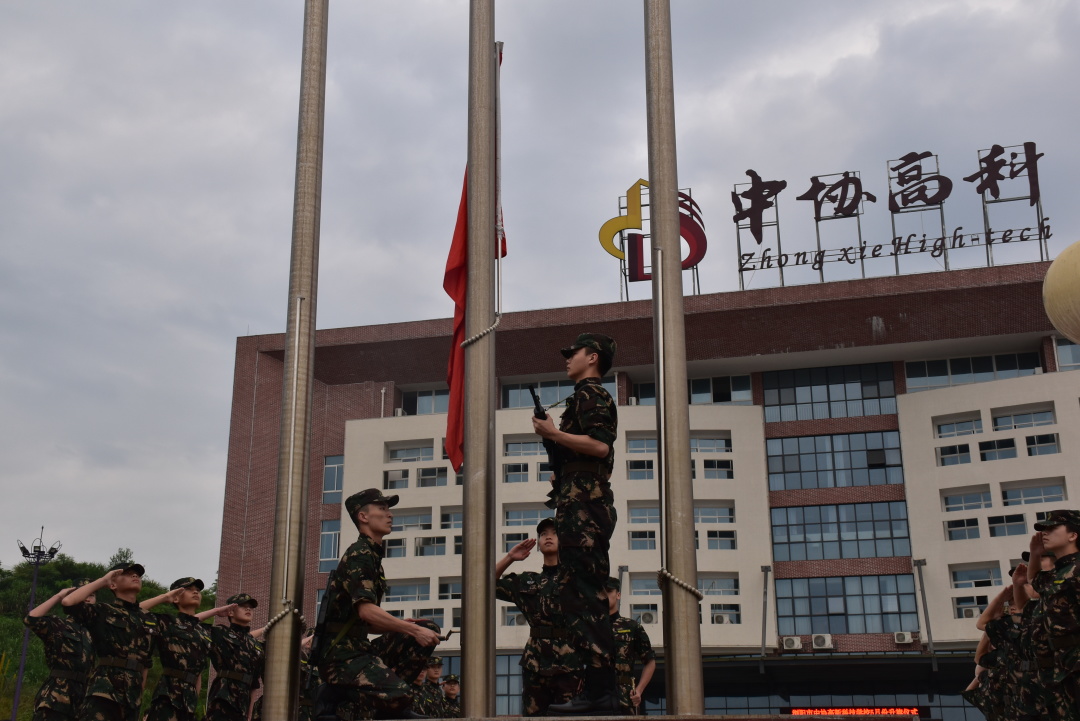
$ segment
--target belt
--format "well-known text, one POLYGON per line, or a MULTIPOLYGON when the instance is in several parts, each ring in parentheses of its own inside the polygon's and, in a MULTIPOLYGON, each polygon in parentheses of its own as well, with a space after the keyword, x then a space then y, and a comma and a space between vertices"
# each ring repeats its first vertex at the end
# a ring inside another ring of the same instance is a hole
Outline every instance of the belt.
POLYGON ((68 680, 79 683, 85 684, 87 681, 87 674, 72 671, 56 670, 50 671, 50 676, 55 678, 68 680))
POLYGON ((609 472, 605 463, 600 462, 582 461, 573 461, 562 464, 559 468, 560 477, 573 473, 591 473, 607 477, 609 476, 609 472))
POLYGON ((120 668, 128 671, 139 672, 146 670, 148 666, 144 665, 137 659, 132 658, 106 657, 102 657, 97 660, 97 667, 111 667, 120 668))
POLYGON ((1080 646, 1080 633, 1075 633, 1059 637, 1050 637, 1050 646, 1056 651, 1062 650, 1078 646, 1080 646))
POLYGON ((358 623, 352 623, 346 622, 344 623, 332 622, 326 624, 325 627, 327 632, 336 634, 345 631, 345 636, 365 639, 370 632, 368 626, 358 623))
POLYGON ((617 674, 617 682, 624 685, 636 683, 632 674, 617 674))
POLYGON ((568 638, 570 635, 569 630, 565 628, 548 626, 530 627, 530 638, 537 639, 557 639, 568 638))
POLYGON ((178 669, 170 668, 163 668, 162 675, 165 676, 179 679, 189 684, 194 684, 198 678, 198 674, 193 672, 189 672, 178 669))
POLYGON ((225 672, 220 672, 216 675, 220 678, 237 681, 249 685, 254 681, 252 674, 247 674, 236 672, 227 671, 225 672))

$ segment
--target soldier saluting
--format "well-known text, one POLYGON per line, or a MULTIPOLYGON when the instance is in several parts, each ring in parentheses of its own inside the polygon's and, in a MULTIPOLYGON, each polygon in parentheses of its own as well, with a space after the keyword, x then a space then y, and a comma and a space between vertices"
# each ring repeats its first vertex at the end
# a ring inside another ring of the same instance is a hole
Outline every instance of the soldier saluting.
POLYGON ((207 709, 203 721, 243 721, 248 718, 253 702, 253 694, 259 688, 264 660, 263 648, 260 639, 266 627, 251 631, 250 626, 258 601, 245 593, 239 593, 227 598, 226 617, 230 620, 228 625, 216 625, 211 630, 211 645, 209 655, 217 675, 212 684, 207 699, 207 709))
POLYGON ((1034 525, 1037 532, 1030 541, 1030 558, 1029 575, 1032 587, 1039 595, 1054 662, 1054 702, 1058 708, 1069 709, 1067 718, 1074 719, 1080 718, 1080 621, 1080 577, 1078 547, 1080 535, 1080 510, 1056 510, 1048 513, 1046 519, 1034 525), (1041 556, 1047 552, 1055 554, 1055 568, 1051 571, 1033 571, 1041 568, 1041 556))
MULTIPOLYGON (((76 712, 84 698, 88 676, 94 664, 94 652, 91 638, 86 629, 72 619, 48 614, 51 610, 75 589, 89 583, 88 579, 61 591, 30 611, 24 619, 24 624, 43 641, 46 661, 51 674, 39 690, 34 702, 34 721, 74 721, 76 712)), ((95 594, 90 594, 83 603, 92 605, 95 601, 95 594)))

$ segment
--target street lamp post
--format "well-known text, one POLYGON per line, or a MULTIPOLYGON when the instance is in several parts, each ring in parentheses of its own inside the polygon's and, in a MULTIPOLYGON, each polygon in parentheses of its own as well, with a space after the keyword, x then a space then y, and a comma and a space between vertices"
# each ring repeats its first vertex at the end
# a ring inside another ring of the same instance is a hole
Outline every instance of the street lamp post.
MULTIPOLYGON (((61 544, 57 542, 47 549, 42 539, 44 528, 42 527, 40 536, 32 542, 31 548, 27 549, 21 540, 17 542, 25 561, 33 566, 33 575, 30 598, 27 610, 28 614, 35 606, 36 587, 38 578, 38 569, 52 560, 61 548, 61 544)), ((11 721, 16 721, 26 660, 29 638, 29 627, 25 627, 20 660, 14 692, 11 721)))

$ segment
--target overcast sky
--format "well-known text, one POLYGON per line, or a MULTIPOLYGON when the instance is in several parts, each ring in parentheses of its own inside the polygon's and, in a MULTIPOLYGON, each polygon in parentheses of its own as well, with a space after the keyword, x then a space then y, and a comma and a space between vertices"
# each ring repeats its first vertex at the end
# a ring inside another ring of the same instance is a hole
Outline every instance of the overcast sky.
MULTIPOLYGON (((290 241, 303 6, 301 0, 66 3, 40 0, 0 3, 0 480, 0 563, 9 568, 40 527, 77 559, 103 561, 123 545, 160 581, 193 574, 211 581, 217 572, 235 337, 284 330, 290 241)), ((679 180, 701 205, 710 246, 699 273, 704 293, 738 288, 730 191, 749 169, 790 184, 779 200, 785 240, 814 234, 811 204, 795 201, 814 175, 857 170, 879 203, 866 205, 864 241, 889 242, 886 163, 911 151, 933 151, 956 186, 946 206, 946 225, 982 229, 979 197, 961 178, 976 171, 979 149, 1034 141, 1042 154, 1039 171, 1055 254, 1076 238, 1080 219, 1069 168, 1080 165, 1076 134, 1080 4, 1066 0, 756 1, 672 0, 679 180)), ((450 316, 452 309, 440 286, 466 160, 467 0, 338 0, 330 17, 318 327, 325 328, 450 316)), ((647 174, 642 6, 633 0, 504 0, 496 6, 496 37, 506 42, 503 69, 503 195, 509 251, 503 300, 507 311, 619 301, 618 264, 599 247, 596 233, 633 182, 647 174)))

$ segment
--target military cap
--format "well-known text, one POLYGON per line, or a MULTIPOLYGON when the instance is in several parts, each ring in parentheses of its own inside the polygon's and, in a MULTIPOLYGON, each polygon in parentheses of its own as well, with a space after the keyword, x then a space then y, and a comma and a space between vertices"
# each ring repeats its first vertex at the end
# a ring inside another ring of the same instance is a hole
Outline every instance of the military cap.
POLYGON ((181 588, 186 588, 190 586, 196 586, 200 592, 204 589, 204 582, 200 579, 192 577, 185 577, 176 580, 170 585, 170 590, 175 590, 181 588))
POLYGON ((536 531, 537 535, 543 534, 541 533, 548 528, 555 528, 555 522, 553 518, 549 517, 540 520, 536 527, 536 531))
POLYGON ((113 565, 108 571, 119 570, 126 572, 129 571, 133 571, 141 578, 145 573, 144 567, 140 564, 132 562, 120 562, 113 565))
POLYGON ((447 684, 452 683, 460 684, 460 678, 456 675, 452 674, 447 676, 443 679, 443 685, 447 684))
POLYGON ((426 668, 439 667, 443 665, 443 659, 439 656, 431 656, 428 660, 426 666, 428 667, 426 668))
POLYGON ((76 580, 73 584, 74 588, 80 588, 92 582, 92 579, 86 578, 81 578, 76 580))
POLYGON ((604 586, 605 590, 612 590, 621 591, 621 581, 617 578, 613 577, 609 577, 605 582, 604 586))
POLYGON ((348 497, 345 501, 345 507, 350 518, 355 518, 356 512, 364 506, 373 503, 385 503, 388 507, 392 507, 398 503, 399 498, 397 495, 389 496, 384 496, 379 489, 369 488, 348 497))
POLYGON ((616 352, 617 346, 616 342, 608 336, 602 334, 592 333, 582 333, 571 346, 561 349, 560 352, 564 358, 570 358, 579 348, 588 348, 597 352, 610 363, 613 359, 616 352))
POLYGON ((1074 528, 1080 529, 1080 511, 1064 509, 1049 512, 1043 521, 1034 524, 1034 528, 1039 531, 1049 530, 1059 525, 1066 524, 1074 528))
POLYGON ((238 593, 228 598, 226 604, 249 605, 253 608, 258 607, 258 602, 251 596, 245 593, 238 593))

